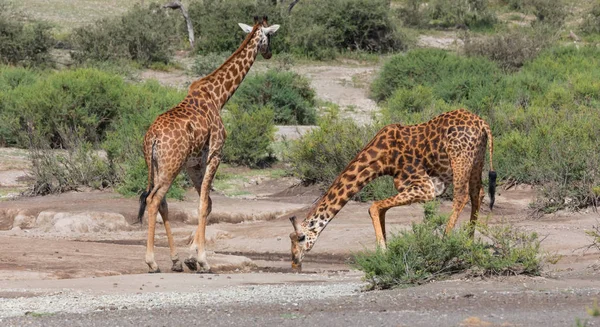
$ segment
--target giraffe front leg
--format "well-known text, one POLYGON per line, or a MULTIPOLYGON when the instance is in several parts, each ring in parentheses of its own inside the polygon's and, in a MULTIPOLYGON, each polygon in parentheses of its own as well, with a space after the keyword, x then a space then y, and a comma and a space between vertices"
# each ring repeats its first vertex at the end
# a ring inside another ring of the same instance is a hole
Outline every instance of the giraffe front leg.
POLYGON ((210 190, 214 176, 220 163, 220 157, 217 155, 209 159, 203 181, 200 195, 198 228, 195 235, 194 244, 192 244, 192 250, 196 250, 196 263, 198 272, 210 272, 210 266, 208 262, 205 247, 206 240, 205 235, 208 215, 212 208, 212 202, 209 195, 210 190))
POLYGON ((368 211, 372 219, 376 235, 376 239, 379 247, 384 250, 386 249, 385 215, 390 208, 398 206, 410 204, 416 202, 422 202, 432 200, 435 198, 435 188, 432 182, 427 179, 414 181, 406 187, 402 186, 398 187, 399 193, 395 196, 379 201, 375 201, 368 211))
POLYGON ((170 256, 173 264, 170 270, 177 272, 183 272, 183 267, 179 257, 177 249, 175 245, 171 229, 168 214, 168 205, 164 197, 160 203, 160 204, 158 209, 162 217, 167 236, 169 248, 170 248, 170 256))

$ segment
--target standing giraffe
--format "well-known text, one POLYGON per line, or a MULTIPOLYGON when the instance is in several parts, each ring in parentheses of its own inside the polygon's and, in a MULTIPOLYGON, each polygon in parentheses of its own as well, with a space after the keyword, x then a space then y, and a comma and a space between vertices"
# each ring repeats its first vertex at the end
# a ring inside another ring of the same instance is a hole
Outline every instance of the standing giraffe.
POLYGON ((145 260, 151 273, 161 272, 154 258, 154 240, 157 211, 161 214, 167 235, 173 271, 182 272, 183 268, 174 243, 168 216, 168 208, 165 196, 173 181, 184 166, 200 197, 198 226, 190 249, 192 253, 185 262, 189 269, 204 272, 210 271, 205 249, 205 230, 208 215, 211 211, 212 203, 209 193, 213 178, 220 163, 221 151, 227 135, 220 114, 221 109, 233 94, 248 72, 259 53, 266 59, 271 58, 270 39, 272 34, 278 30, 279 25, 268 26, 267 17, 260 20, 255 16, 253 27, 239 23, 242 30, 248 34, 238 49, 218 68, 210 74, 192 83, 185 99, 178 105, 159 116, 150 127, 145 136, 143 146, 145 159, 149 169, 148 186, 140 197, 139 221, 143 217, 146 205, 148 208, 148 236, 145 260))
POLYGON ((292 268, 300 271, 304 255, 313 247, 319 235, 345 204, 367 184, 374 179, 383 175, 394 176, 394 184, 399 193, 392 197, 373 203, 369 211, 375 231, 377 243, 382 249, 386 249, 385 215, 388 210, 393 207, 432 200, 443 193, 451 182, 454 186, 454 197, 452 213, 445 231, 446 235, 452 230, 470 195, 472 207, 470 221, 475 224, 484 194, 482 187, 482 172, 485 160, 486 141, 489 148, 490 160, 489 183, 490 209, 494 208, 496 176, 492 166, 493 140, 489 126, 484 120, 464 109, 460 109, 442 114, 425 123, 406 126, 395 124, 385 126, 376 135, 356 156, 336 179, 325 194, 315 203, 304 221, 298 223, 295 216, 290 218, 295 230, 291 234, 292 268))

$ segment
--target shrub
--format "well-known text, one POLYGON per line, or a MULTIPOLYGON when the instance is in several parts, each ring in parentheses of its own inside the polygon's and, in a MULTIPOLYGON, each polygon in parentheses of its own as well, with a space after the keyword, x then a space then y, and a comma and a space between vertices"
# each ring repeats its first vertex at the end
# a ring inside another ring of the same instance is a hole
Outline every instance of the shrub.
MULTIPOLYGON (((305 183, 321 183, 325 187, 331 184, 347 165, 373 137, 377 131, 376 126, 358 126, 353 120, 340 118, 338 110, 334 108, 318 122, 319 128, 312 130, 298 140, 291 142, 287 160, 290 164, 290 172, 299 178, 305 183)), ((356 196, 357 200, 366 201, 374 199, 383 199, 397 193, 390 178, 383 177, 370 183, 356 196)))
POLYGON ((177 34, 173 35, 177 30, 176 20, 166 11, 156 4, 152 4, 147 7, 135 6, 121 17, 103 19, 90 25, 76 29, 73 33, 72 42, 76 50, 70 54, 76 60, 80 62, 91 60, 96 61, 102 61, 124 59, 136 61, 145 66, 155 62, 169 63, 172 55, 172 45, 178 38, 177 34))
POLYGON ((227 53, 208 53, 205 55, 197 55, 194 61, 194 66, 193 64, 192 70, 194 74, 200 77, 205 76, 211 73, 215 70, 222 65, 229 56, 227 53))
POLYGON ((252 24, 252 20, 254 16, 268 16, 271 23, 283 25, 277 33, 275 37, 276 41, 272 42, 273 50, 278 51, 281 46, 282 38, 279 37, 284 31, 286 27, 280 14, 279 8, 272 5, 270 0, 247 1, 241 0, 231 0, 227 1, 215 0, 204 0, 190 3, 188 11, 193 24, 195 34, 197 38, 196 47, 196 51, 200 53, 219 52, 224 52, 231 53, 238 47, 246 35, 239 27, 238 23, 252 24))
POLYGON ((10 16, 7 6, 3 3, 0 3, 0 63, 16 65, 17 64, 28 66, 51 65, 51 58, 49 52, 56 43, 50 33, 50 26, 42 22, 34 22, 27 24, 10 16))
POLYGON ((532 30, 530 29, 515 29, 486 38, 478 40, 465 39, 465 43, 464 50, 467 56, 482 56, 498 63, 500 67, 506 70, 515 70, 523 66, 525 62, 533 59, 543 50, 549 47, 556 39, 557 34, 553 33, 553 29, 549 29, 544 26, 538 26, 532 30))
POLYGON ((413 223, 410 229, 388 238, 387 250, 365 251, 355 255, 355 267, 365 272, 365 278, 373 289, 381 289, 426 283, 431 280, 443 279, 453 274, 467 271, 474 275, 510 275, 517 274, 540 275, 543 259, 540 253, 540 241, 535 233, 531 234, 521 232, 510 226, 482 227, 477 228, 487 240, 477 239, 472 240, 469 236, 469 227, 463 227, 448 235, 442 235, 448 218, 437 213, 436 202, 425 203, 425 217, 423 223, 413 223))
POLYGON ((122 78, 92 69, 81 69, 70 71, 61 71, 39 80, 31 84, 18 87, 8 94, 3 102, 7 113, 13 116, 19 123, 11 126, 11 133, 21 136, 17 139, 17 145, 24 147, 29 146, 29 141, 24 133, 29 129, 33 129, 54 148, 66 147, 63 131, 77 131, 85 141, 95 144, 102 140, 105 133, 111 122, 119 113, 119 100, 125 86, 122 78))
POLYGON ((310 125, 315 123, 316 117, 315 105, 316 107, 315 93, 311 87, 308 79, 294 72, 272 69, 264 73, 248 76, 240 86, 230 101, 247 110, 253 110, 267 106, 272 107, 274 111, 274 120, 276 124, 291 125, 310 125))
POLYGON ((494 25, 497 20, 496 16, 488 8, 488 0, 434 0, 427 8, 427 15, 430 20, 428 25, 444 27, 453 27, 463 25, 472 28, 488 27, 494 25))
POLYGON ((548 24, 557 27, 563 26, 565 20, 568 13, 564 0, 529 0, 529 3, 532 7, 538 23, 548 24))
POLYGON ((592 7, 589 12, 587 12, 582 23, 580 27, 583 32, 589 34, 596 33, 600 33, 600 1, 595 1, 592 7))
POLYGON ((486 110, 490 108, 482 105, 490 103, 495 97, 495 91, 500 87, 499 83, 503 77, 502 72, 495 64, 482 58, 464 58, 438 49, 421 49, 409 51, 406 55, 397 55, 392 57, 383 67, 379 75, 373 82, 371 86, 371 94, 378 101, 386 100, 397 89, 412 89, 419 85, 431 88, 434 96, 449 103, 459 103, 465 105, 469 108, 481 108, 478 110, 486 110))
POLYGON ((269 107, 264 107, 251 112, 246 112, 236 105, 232 105, 228 107, 228 111, 224 118, 225 125, 228 132, 228 136, 223 151, 223 162, 254 167, 259 167, 264 166, 274 159, 270 146, 274 139, 274 135, 275 129, 273 123, 274 116, 273 109, 269 107))
POLYGON ((597 127, 600 123, 597 108, 600 103, 600 82, 594 77, 600 74, 600 51, 593 47, 557 47, 545 50, 532 60, 526 61, 520 71, 499 71, 485 59, 461 58, 454 55, 428 50, 410 51, 405 58, 394 57, 384 66, 372 87, 373 94, 384 100, 382 114, 383 122, 400 122, 404 124, 412 124, 427 121, 437 114, 464 106, 486 119, 490 125, 495 139, 494 164, 501 179, 509 179, 514 182, 540 185, 540 197, 533 205, 537 211, 546 212, 566 208, 578 208, 596 203, 600 197, 592 190, 600 184, 600 155, 594 149, 600 140, 600 131, 597 127))
POLYGON ((281 13, 286 11, 285 6, 275 5, 269 0, 261 0, 254 2, 239 0, 230 1, 209 0, 201 2, 192 2, 189 11, 194 23, 194 30, 198 36, 197 51, 201 53, 231 51, 237 48, 245 35, 236 24, 241 22, 246 23, 255 15, 267 15, 270 22, 282 25, 271 43, 274 52, 278 53, 287 50, 310 57, 320 59, 329 59, 334 57, 339 50, 363 50, 373 52, 387 52, 405 48, 405 38, 395 26, 386 0, 335 0, 326 2, 313 0, 307 0, 297 5, 290 16, 281 13))
POLYGON ((288 36, 292 51, 311 57, 327 59, 333 54, 330 50, 337 49, 364 50, 372 52, 387 52, 406 48, 404 38, 396 28, 391 16, 389 8, 389 2, 385 0, 335 0, 326 2, 313 0, 304 1, 295 7, 289 23, 291 27, 288 36))
POLYGON ((30 130, 28 134, 30 145, 30 156, 32 164, 31 174, 33 181, 30 192, 33 195, 44 195, 54 193, 60 193, 78 189, 81 185, 98 189, 111 185, 113 181, 111 172, 105 160, 93 149, 92 144, 84 140, 80 130, 66 130, 62 132, 65 142, 69 142, 67 150, 61 151, 52 150, 43 135, 38 134, 35 130, 30 130))

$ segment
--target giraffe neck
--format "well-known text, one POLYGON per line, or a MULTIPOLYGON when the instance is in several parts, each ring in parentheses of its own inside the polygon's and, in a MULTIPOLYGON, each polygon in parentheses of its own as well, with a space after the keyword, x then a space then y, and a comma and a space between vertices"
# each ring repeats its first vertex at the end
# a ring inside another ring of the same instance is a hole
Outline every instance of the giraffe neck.
POLYGON ((307 217, 300 225, 307 238, 305 243, 306 251, 309 251, 314 245, 321 232, 324 230, 327 225, 344 206, 347 202, 371 181, 385 173, 376 158, 367 161, 359 159, 367 158, 364 154, 365 151, 361 151, 357 156, 344 170, 335 180, 324 195, 318 200, 312 208, 307 217))
POLYGON ((234 93, 250 69, 254 62, 258 53, 257 47, 260 36, 259 29, 255 26, 253 30, 248 34, 240 46, 222 65, 210 74, 192 83, 190 87, 189 93, 195 95, 205 93, 209 93, 217 108, 221 109, 234 93))

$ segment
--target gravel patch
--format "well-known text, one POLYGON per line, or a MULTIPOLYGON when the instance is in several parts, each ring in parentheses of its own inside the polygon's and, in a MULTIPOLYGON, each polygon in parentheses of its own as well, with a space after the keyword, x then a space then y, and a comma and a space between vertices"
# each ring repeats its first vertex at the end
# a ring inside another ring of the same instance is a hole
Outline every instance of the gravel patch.
POLYGON ((191 306, 229 304, 274 304, 296 306, 305 301, 335 298, 357 294, 364 283, 343 283, 296 284, 284 285, 251 285, 227 287, 221 289, 202 292, 202 285, 190 286, 190 292, 157 292, 133 294, 129 293, 102 295, 97 295, 86 292, 67 290, 56 292, 34 297, 24 297, 33 292, 43 293, 44 290, 28 289, 5 289, 1 291, 12 295, 8 298, 0 298, 0 323, 2 318, 26 315, 44 315, 58 313, 87 313, 97 311, 107 311, 131 309, 154 309, 181 306, 191 306), (23 297, 15 297, 19 293, 24 293, 23 297))

